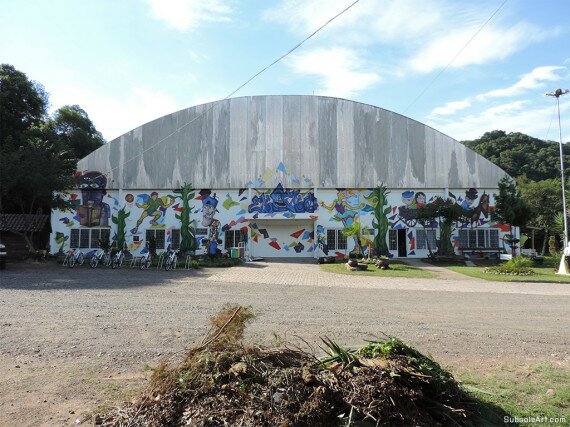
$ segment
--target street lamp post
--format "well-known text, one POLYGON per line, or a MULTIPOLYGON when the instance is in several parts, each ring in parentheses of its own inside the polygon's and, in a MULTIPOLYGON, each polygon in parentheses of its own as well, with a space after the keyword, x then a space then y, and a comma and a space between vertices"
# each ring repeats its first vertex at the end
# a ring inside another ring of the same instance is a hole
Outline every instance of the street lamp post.
MULTIPOLYGON (((570 91, 567 89, 563 90, 559 88, 554 91, 545 95, 555 97, 557 102, 558 117, 559 127, 559 139, 560 161, 561 174, 562 192, 563 207, 564 227, 564 253, 562 258, 561 267, 564 262, 564 258, 567 254, 566 249, 568 245, 568 225, 566 209, 565 186, 564 168, 563 159, 563 150, 561 129, 560 110, 559 100, 560 96, 567 94, 570 91)), ((561 272, 562 268, 558 271, 561 272)))

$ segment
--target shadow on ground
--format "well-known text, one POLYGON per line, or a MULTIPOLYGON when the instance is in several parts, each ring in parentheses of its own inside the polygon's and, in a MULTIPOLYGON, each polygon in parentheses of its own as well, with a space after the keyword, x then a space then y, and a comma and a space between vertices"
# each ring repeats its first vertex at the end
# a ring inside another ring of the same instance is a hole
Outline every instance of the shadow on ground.
POLYGON ((123 267, 115 270, 106 267, 93 269, 85 264, 80 267, 69 268, 52 262, 21 262, 19 263, 9 263, 5 270, 0 271, 0 289, 32 290, 83 289, 121 289, 151 286, 160 286, 167 283, 172 279, 182 279, 187 277, 192 280, 209 277, 212 273, 212 269, 194 269, 188 270, 180 269, 168 271, 162 269, 158 271, 155 267, 141 271, 138 267, 123 267))

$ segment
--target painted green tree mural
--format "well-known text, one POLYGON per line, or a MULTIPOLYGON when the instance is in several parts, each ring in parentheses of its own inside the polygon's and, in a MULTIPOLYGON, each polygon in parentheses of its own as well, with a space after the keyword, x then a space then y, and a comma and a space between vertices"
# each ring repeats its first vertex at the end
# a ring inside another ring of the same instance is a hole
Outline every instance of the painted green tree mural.
POLYGON ((130 212, 126 212, 124 206, 118 211, 117 216, 112 215, 112 222, 117 225, 117 231, 114 236, 113 239, 118 249, 122 249, 125 245, 126 241, 126 218, 130 217, 130 212))
POLYGON ((370 195, 365 197, 374 208, 374 216, 375 218, 372 223, 373 226, 377 231, 376 235, 374 239, 375 250, 378 255, 385 256, 390 255, 386 241, 386 237, 391 223, 388 221, 387 216, 391 211, 387 198, 388 194, 390 193, 382 182, 380 185, 373 189, 370 195))
POLYGON ((179 189, 173 191, 178 195, 175 197, 182 199, 182 209, 181 213, 174 216, 181 221, 181 235, 180 250, 183 252, 190 252, 196 250, 195 231, 191 224, 195 221, 190 221, 190 213, 191 211, 189 203, 195 196, 194 190, 190 183, 186 184, 179 189))

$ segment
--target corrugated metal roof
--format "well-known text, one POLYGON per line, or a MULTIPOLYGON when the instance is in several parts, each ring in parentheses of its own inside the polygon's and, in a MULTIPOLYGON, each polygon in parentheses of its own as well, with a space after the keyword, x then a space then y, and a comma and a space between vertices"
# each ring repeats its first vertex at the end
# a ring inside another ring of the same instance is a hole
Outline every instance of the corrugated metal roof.
POLYGON ((42 230, 49 219, 49 215, 37 214, 0 214, 0 231, 11 232, 17 231, 18 232, 33 232, 42 230))

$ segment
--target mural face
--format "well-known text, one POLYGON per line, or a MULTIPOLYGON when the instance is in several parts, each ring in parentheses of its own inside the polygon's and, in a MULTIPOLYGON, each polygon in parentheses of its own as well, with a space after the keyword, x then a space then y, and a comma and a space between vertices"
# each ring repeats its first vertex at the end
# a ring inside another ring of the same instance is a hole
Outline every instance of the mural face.
POLYGON ((101 226, 108 226, 111 213, 109 205, 103 201, 106 190, 107 178, 101 172, 95 171, 89 171, 85 172, 80 172, 76 173, 75 178, 76 185, 81 191, 81 200, 77 209, 78 211, 80 225, 88 227, 101 226))
POLYGON ((221 226, 220 221, 214 218, 217 211, 218 201, 215 192, 212 197, 210 190, 201 190, 199 199, 202 201, 202 225, 208 229, 207 237, 202 239, 202 243, 206 248, 206 252, 211 255, 216 255, 218 252, 218 244, 222 243, 220 236, 221 226))

